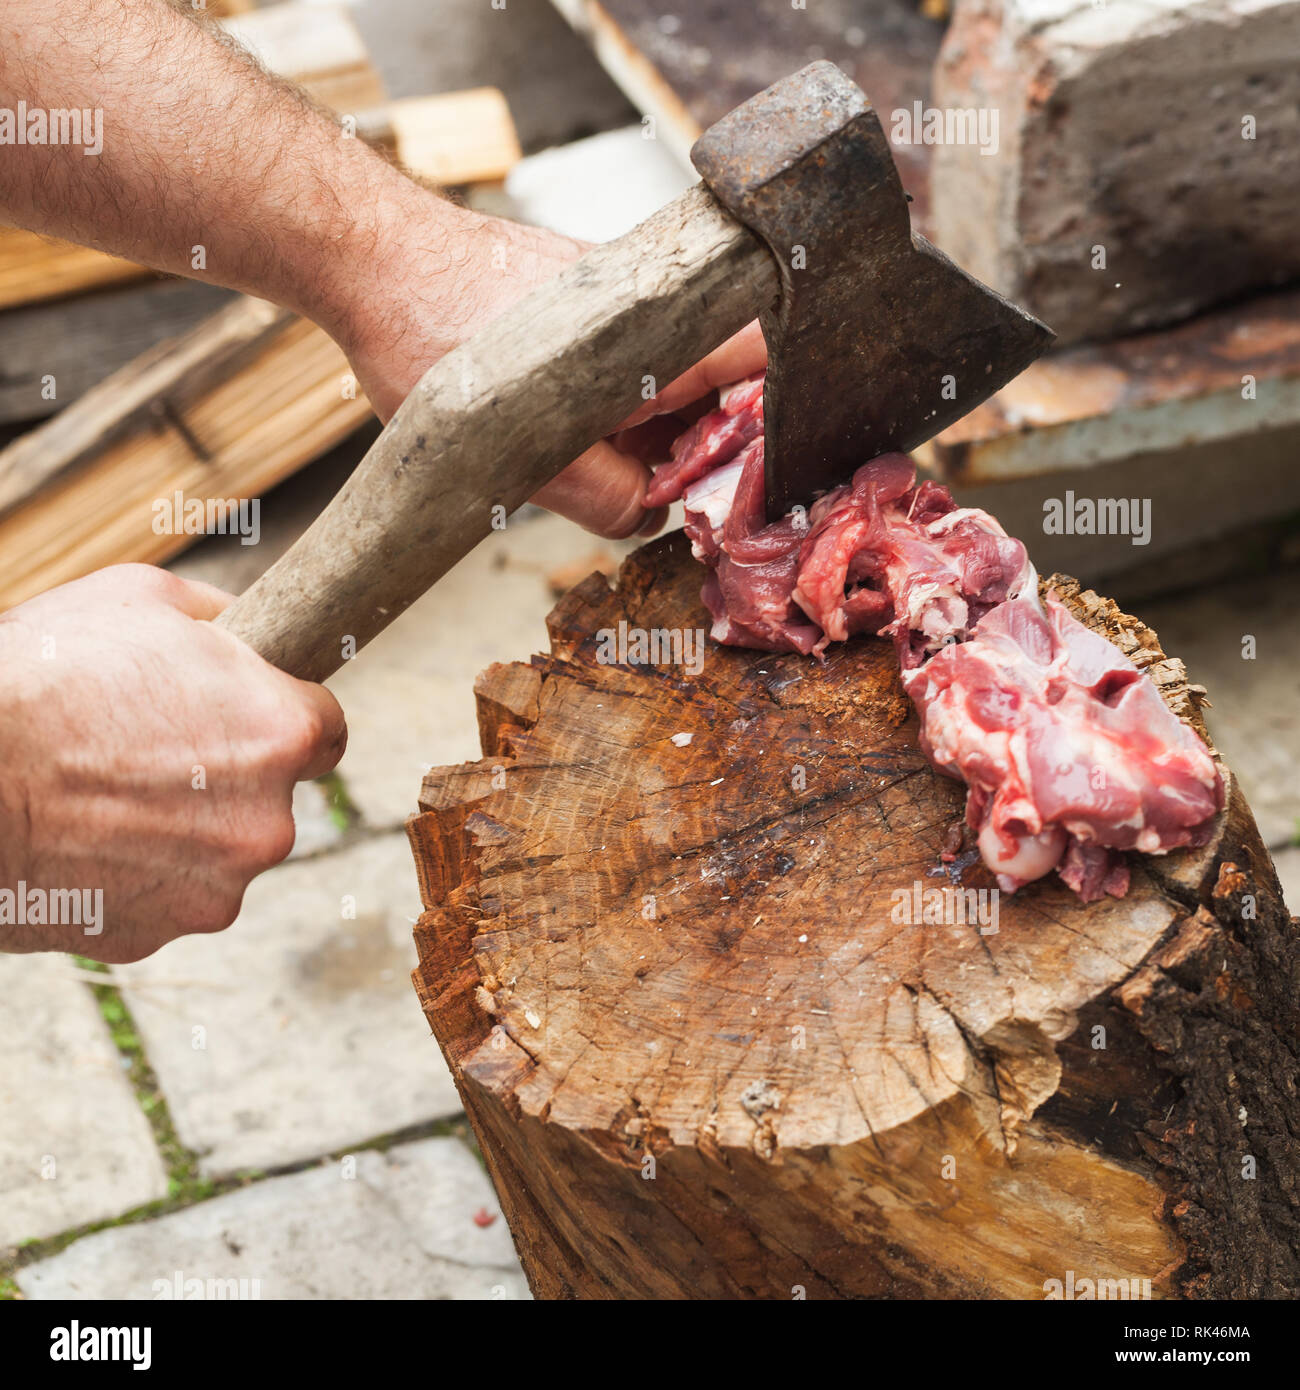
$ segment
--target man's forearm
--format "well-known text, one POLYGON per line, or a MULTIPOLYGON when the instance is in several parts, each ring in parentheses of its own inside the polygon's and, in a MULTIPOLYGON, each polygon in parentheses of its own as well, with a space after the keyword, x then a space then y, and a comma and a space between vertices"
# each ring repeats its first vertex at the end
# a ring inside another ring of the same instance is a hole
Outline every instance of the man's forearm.
MULTIPOLYGON (((64 237, 167 271, 202 278, 281 303, 315 320, 339 342, 378 415, 387 420, 431 364, 572 261, 584 248, 570 238, 462 209, 413 181, 166 0, 0 0, 0 112, 102 110, 102 150, 90 157, 79 144, 0 143, 0 221, 64 237)), ((534 498, 596 532, 618 538, 663 521, 642 506, 648 470, 641 457, 600 440, 534 498)), ((757 328, 739 336, 666 390, 662 408, 675 409, 718 383, 749 375, 764 362, 757 328)))
POLYGON ((337 333, 340 317, 366 288, 358 278, 384 275, 395 225, 419 230, 426 290, 429 270, 465 259, 464 241, 475 233, 472 217, 414 183, 286 87, 265 77, 247 57, 162 0, 0 0, 0 108, 43 112, 74 109, 102 112, 102 151, 90 156, 83 145, 14 143, 0 146, 0 221, 77 241, 167 271, 209 280, 287 304, 337 333))

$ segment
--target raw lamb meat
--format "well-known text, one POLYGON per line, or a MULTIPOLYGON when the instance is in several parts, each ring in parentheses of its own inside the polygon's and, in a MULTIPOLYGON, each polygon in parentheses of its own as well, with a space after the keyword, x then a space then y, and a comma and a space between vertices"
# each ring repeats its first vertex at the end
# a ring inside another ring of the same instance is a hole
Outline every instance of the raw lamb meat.
POLYGON ((1204 843, 1223 800, 1222 776, 1199 737, 1171 712, 1150 680, 1106 639, 1082 626, 1050 593, 1043 602, 1026 549, 984 511, 958 507, 946 488, 929 481, 916 485, 914 464, 903 454, 882 455, 861 467, 849 483, 770 525, 764 515, 762 376, 724 391, 720 405, 679 438, 646 495, 651 507, 682 497, 693 552, 709 569, 702 593, 718 643, 822 656, 828 644, 867 631, 893 640, 905 689, 919 710, 922 748, 936 767, 968 784, 966 820, 1002 890, 1010 892, 1053 871, 1086 902, 1127 892, 1129 877, 1123 851, 1158 853, 1204 843))

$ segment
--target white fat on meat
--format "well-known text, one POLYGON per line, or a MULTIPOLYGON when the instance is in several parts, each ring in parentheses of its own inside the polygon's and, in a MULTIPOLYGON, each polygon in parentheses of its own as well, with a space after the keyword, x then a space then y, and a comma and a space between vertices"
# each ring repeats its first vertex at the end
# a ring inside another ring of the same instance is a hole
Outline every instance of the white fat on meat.
POLYGON ((682 500, 685 511, 703 519, 713 537, 713 551, 708 551, 697 538, 692 537, 692 550, 695 558, 702 561, 717 550, 723 528, 731 510, 744 465, 744 457, 714 470, 688 486, 683 493, 682 500))
MULTIPOLYGON (((755 384, 756 378, 750 377, 723 387, 719 388, 719 408, 725 411, 733 397, 748 391, 755 384)), ((758 398, 760 404, 762 399, 761 393, 758 398)))

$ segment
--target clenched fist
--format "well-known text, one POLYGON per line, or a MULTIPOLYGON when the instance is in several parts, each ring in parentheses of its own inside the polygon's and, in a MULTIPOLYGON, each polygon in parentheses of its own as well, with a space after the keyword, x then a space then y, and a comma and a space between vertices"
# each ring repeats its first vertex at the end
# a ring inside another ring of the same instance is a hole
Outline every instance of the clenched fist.
POLYGON ((0 619, 0 950, 67 950, 109 963, 138 960, 180 934, 220 931, 234 920, 250 879, 286 857, 295 841, 291 807, 294 784, 333 769, 346 747, 346 730, 340 705, 325 688, 285 676, 211 621, 232 599, 224 592, 145 565, 123 565, 101 571, 33 598, 0 619))

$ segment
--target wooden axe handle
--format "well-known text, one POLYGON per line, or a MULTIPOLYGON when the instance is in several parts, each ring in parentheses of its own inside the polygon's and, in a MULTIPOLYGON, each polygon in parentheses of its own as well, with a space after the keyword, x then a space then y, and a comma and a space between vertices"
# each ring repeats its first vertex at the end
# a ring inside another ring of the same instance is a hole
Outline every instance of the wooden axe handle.
POLYGON ((494 520, 512 512, 596 440, 613 431, 642 401, 646 376, 663 386, 753 319, 778 295, 778 272, 771 254, 699 184, 626 235, 594 250, 505 312, 426 372, 342 489, 297 543, 216 620, 280 669, 306 680, 323 681, 491 532, 494 520))

